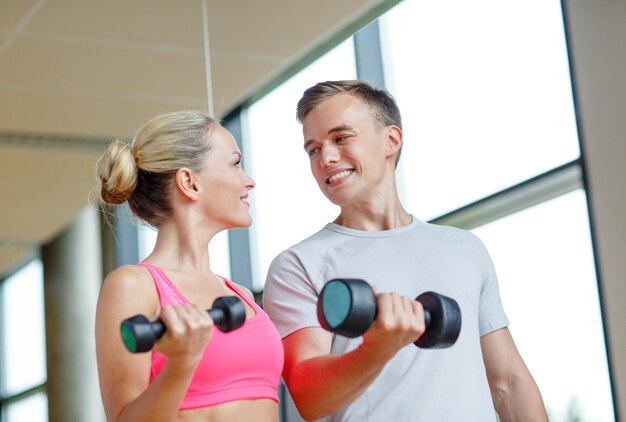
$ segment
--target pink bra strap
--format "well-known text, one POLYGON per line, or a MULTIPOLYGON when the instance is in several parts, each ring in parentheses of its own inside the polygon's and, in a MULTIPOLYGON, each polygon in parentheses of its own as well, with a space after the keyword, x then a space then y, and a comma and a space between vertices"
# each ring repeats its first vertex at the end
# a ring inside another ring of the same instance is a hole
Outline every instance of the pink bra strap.
POLYGON ((258 313, 258 312, 261 308, 257 305, 255 301, 251 300, 247 294, 237 287, 237 285, 233 282, 223 277, 221 278, 225 281, 226 285, 251 307, 258 313))
POLYGON ((173 284, 161 269, 158 267, 144 262, 136 265, 145 267, 151 274, 155 284, 160 300, 161 307, 162 307, 174 304, 180 304, 191 303, 173 284))

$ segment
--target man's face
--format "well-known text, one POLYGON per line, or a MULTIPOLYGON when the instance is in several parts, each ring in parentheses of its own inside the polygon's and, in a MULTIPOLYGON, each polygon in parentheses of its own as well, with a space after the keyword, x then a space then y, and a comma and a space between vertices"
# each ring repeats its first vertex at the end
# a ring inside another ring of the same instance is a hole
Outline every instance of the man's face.
MULTIPOLYGON (((373 200, 382 188, 387 177, 394 177, 393 170, 389 170, 388 128, 380 128, 374 118, 373 113, 363 101, 349 94, 339 94, 323 102, 311 111, 303 121, 304 147, 310 159, 311 171, 320 188, 326 197, 336 205, 343 206, 373 200)), ((391 169, 395 168, 391 163, 391 169)))

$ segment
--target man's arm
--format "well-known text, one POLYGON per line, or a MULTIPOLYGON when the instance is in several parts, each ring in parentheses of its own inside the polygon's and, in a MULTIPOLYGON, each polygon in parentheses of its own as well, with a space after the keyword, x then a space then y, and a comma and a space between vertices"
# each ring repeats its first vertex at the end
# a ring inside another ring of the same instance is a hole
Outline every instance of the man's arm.
POLYGON ((343 408, 360 396, 363 392, 375 379, 390 359, 404 346, 415 341, 424 331, 423 309, 419 303, 411 299, 395 294, 384 293, 377 296, 378 315, 372 326, 364 335, 362 345, 356 349, 343 355, 330 355, 332 336, 329 332, 317 327, 304 328, 284 338, 285 361, 283 377, 298 410, 303 418, 307 420, 318 419, 343 408))
POLYGON ((503 328, 481 337, 481 346, 489 384, 494 404, 501 421, 505 422, 514 421, 549 421, 546 412, 540 392, 531 374, 518 351, 508 328, 503 328))

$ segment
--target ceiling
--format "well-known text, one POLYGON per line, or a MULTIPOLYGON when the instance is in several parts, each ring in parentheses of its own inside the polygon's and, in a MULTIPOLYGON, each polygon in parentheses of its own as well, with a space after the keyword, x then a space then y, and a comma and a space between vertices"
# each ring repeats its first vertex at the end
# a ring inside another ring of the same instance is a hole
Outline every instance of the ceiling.
POLYGON ((105 145, 116 137, 128 139, 145 120, 161 112, 188 108, 208 110, 208 91, 212 92, 212 104, 215 115, 223 116, 239 105, 267 91, 334 44, 370 21, 398 0, 106 0, 0 0, 0 280, 36 253, 39 247, 57 236, 88 203, 97 201, 93 166, 105 145), (205 26, 209 30, 205 44, 205 26))

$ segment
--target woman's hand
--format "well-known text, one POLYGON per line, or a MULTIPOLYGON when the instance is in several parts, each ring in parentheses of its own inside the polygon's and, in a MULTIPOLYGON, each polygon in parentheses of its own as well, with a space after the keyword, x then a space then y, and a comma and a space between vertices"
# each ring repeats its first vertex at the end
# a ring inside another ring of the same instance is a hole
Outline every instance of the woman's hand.
POLYGON ((186 362, 190 364, 197 364, 202 356, 205 348, 211 337, 214 323, 207 311, 196 305, 190 304, 174 305, 162 308, 160 318, 166 327, 165 334, 155 344, 155 350, 165 355, 171 360, 186 362))

